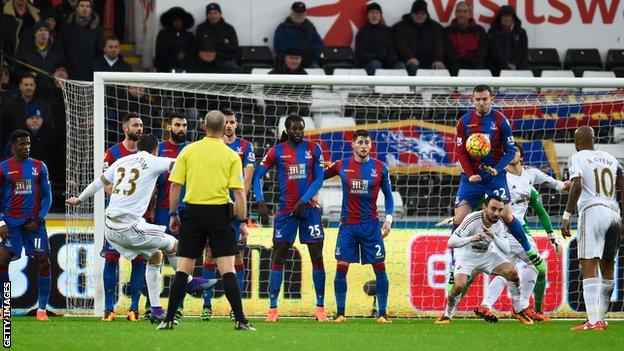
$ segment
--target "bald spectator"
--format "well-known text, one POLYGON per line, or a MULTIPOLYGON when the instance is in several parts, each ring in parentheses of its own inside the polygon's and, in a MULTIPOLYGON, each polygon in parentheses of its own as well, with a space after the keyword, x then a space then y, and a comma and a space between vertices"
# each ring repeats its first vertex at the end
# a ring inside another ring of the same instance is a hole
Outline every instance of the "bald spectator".
POLYGON ((495 75, 499 75, 501 70, 522 70, 527 69, 528 41, 526 31, 522 27, 522 23, 516 14, 513 7, 507 5, 501 7, 488 33, 490 45, 489 56, 490 67, 495 75))
POLYGON ((283 62, 278 65, 277 68, 269 72, 269 74, 284 74, 305 75, 307 74, 303 66, 303 59, 301 51, 299 49, 291 48, 286 50, 283 62))
POLYGON ((418 68, 431 69, 442 69, 446 67, 443 62, 445 47, 445 35, 444 28, 437 22, 431 19, 427 7, 427 3, 423 0, 418 0, 413 3, 410 13, 403 16, 401 21, 393 26, 395 39, 400 58, 406 63, 409 75, 415 75, 418 68))
POLYGON ((159 32, 156 39, 154 64, 155 68, 158 72, 170 72, 175 68, 181 65, 185 59, 194 55, 196 49, 194 36, 189 30, 194 24, 194 19, 192 15, 181 7, 173 7, 161 15, 160 22, 163 27, 159 32))
POLYGON ((91 1, 87 0, 79 0, 75 9, 67 18, 67 22, 63 27, 60 35, 63 49, 67 60, 67 69, 70 79, 92 81, 92 63, 96 57, 100 55, 104 42, 104 37, 99 17, 92 10, 91 1))
POLYGON ((304 67, 319 67, 319 61, 323 46, 323 42, 314 25, 306 17, 307 10, 306 6, 303 2, 297 1, 292 4, 290 16, 285 19, 277 28, 274 35, 274 50, 278 64, 283 61, 286 50, 290 48, 298 49, 302 52, 304 61, 304 67))
POLYGON ((466 1, 460 1, 457 5, 455 11, 455 18, 447 28, 447 58, 449 70, 451 74, 456 75, 459 69, 483 69, 488 48, 487 36, 484 28, 476 23, 472 16, 472 10, 466 1))
POLYGON ((374 2, 367 5, 367 17, 368 23, 357 32, 355 46, 355 56, 359 67, 366 68, 369 75, 374 75, 376 69, 383 68, 398 69, 405 68, 404 64, 398 61, 398 57, 391 29, 382 22, 382 8, 378 3, 374 2))
POLYGON ((235 60, 238 54, 239 48, 237 34, 235 28, 223 19, 220 5, 216 3, 211 3, 206 6, 206 20, 197 26, 196 33, 196 39, 200 45, 207 44, 203 47, 213 46, 216 51, 215 63, 217 67, 217 71, 225 73, 236 73, 240 72, 240 67, 236 64, 235 60))

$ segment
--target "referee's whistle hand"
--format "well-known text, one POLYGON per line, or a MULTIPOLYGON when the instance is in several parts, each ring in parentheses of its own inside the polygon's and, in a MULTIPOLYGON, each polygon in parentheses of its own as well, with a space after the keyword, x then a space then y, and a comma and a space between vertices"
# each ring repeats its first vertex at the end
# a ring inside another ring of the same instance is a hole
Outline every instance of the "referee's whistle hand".
POLYGON ((178 217, 172 217, 171 216, 169 225, 171 233, 175 235, 178 235, 179 233, 180 221, 178 217))

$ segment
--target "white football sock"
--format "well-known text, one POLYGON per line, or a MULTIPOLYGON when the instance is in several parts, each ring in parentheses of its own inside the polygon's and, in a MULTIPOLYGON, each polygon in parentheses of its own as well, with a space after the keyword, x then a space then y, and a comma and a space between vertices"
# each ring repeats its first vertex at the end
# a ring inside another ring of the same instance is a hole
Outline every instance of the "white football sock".
POLYGON ((599 314, 600 283, 598 278, 587 278, 582 280, 583 286, 584 301, 586 307, 587 315, 588 319, 591 324, 594 324, 600 320, 599 314))
POLYGON ((611 298, 614 288, 615 282, 612 280, 602 279, 601 283, 600 292, 600 303, 599 318, 604 321, 606 314, 608 311, 611 298))
POLYGON ((521 274, 520 279, 521 283, 520 288, 520 297, 521 305, 522 309, 527 308, 529 304, 530 297, 532 296, 535 285, 537 280, 538 272, 536 268, 532 265, 528 265, 520 271, 521 274))
POLYGON ((160 299, 161 283, 162 279, 161 272, 161 265, 155 265, 147 264, 145 274, 146 283, 151 306, 154 307, 161 307, 160 299))
POLYGON ((174 270, 177 270, 177 259, 178 259, 175 253, 171 253, 167 254, 167 256, 168 259, 170 264, 174 270))
POLYGON ((526 307, 522 308, 523 305, 521 301, 521 295, 519 290, 519 286, 512 282, 508 282, 508 289, 512 298, 513 304, 513 311, 517 313, 521 311, 526 307))
POLYGON ((454 314, 455 309, 459 302, 461 298, 461 294, 457 296, 451 296, 449 295, 447 299, 447 303, 444 315, 449 318, 452 318, 453 312, 454 314))
POLYGON ((498 299, 502 293, 506 284, 506 280, 500 276, 495 276, 490 282, 486 293, 481 304, 486 307, 491 309, 493 305, 498 299))

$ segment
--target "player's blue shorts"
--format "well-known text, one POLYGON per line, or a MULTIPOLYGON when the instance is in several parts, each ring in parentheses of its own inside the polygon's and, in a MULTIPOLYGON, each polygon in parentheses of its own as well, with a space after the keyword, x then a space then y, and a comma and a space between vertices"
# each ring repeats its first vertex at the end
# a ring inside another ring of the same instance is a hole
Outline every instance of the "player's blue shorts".
POLYGON ((24 248, 26 255, 32 257, 47 255, 49 255, 49 246, 48 237, 45 225, 40 226, 36 232, 30 233, 26 233, 24 229, 24 225, 31 220, 27 219, 22 219, 5 216, 4 220, 9 229, 9 233, 7 239, 1 242, 0 246, 12 253, 12 260, 18 260, 21 256, 22 248, 24 248))
POLYGON ((236 237, 238 250, 240 251, 245 249, 247 245, 247 243, 241 240, 240 236, 241 234, 240 228, 240 224, 238 220, 233 220, 235 221, 232 221, 231 225, 236 237))
POLYGON ((455 202, 455 207, 457 207, 463 203, 468 203, 472 209, 475 205, 486 196, 496 195, 502 197, 505 204, 510 202, 509 190, 507 184, 505 171, 504 171, 493 177, 487 175, 481 182, 475 183, 469 182, 468 177, 465 173, 461 174, 459 186, 455 202))
POLYGON ((381 232, 381 223, 377 220, 373 220, 358 224, 340 224, 336 247, 335 256, 336 260, 352 263, 372 264, 385 261, 385 248, 383 238, 381 232))
POLYGON ((290 213, 277 215, 275 217, 274 226, 273 241, 280 242, 294 243, 297 234, 297 230, 299 230, 299 239, 302 244, 320 242, 324 240, 324 232, 321 219, 321 210, 316 207, 311 208, 303 208, 300 220, 294 218, 290 213))

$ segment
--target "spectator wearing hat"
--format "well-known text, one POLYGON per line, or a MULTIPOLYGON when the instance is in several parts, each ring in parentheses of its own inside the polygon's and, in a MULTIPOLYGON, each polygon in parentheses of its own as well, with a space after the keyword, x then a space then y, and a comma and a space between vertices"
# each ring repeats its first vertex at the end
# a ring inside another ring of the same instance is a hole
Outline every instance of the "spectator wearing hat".
POLYGON ((488 42, 487 35, 484 28, 476 23, 472 15, 472 10, 469 4, 465 1, 461 1, 457 3, 455 10, 455 16, 450 25, 446 27, 447 35, 447 46, 446 50, 447 60, 447 65, 452 75, 456 75, 460 69, 483 69, 488 49, 488 42))
POLYGON ((99 18, 92 10, 90 0, 79 0, 75 9, 68 17, 66 23, 63 27, 60 35, 60 39, 67 62, 67 69, 70 79, 92 81, 92 63, 96 57, 100 55, 104 42, 104 37, 99 18))
POLYGON ((442 69, 446 67, 443 62, 445 49, 445 35, 444 28, 437 22, 430 18, 427 7, 427 3, 423 0, 417 0, 412 5, 410 13, 403 15, 402 20, 397 23, 393 26, 394 36, 398 51, 401 59, 405 62, 409 75, 415 75, 418 68, 432 69, 442 69))
POLYGON ((378 3, 374 2, 367 5, 367 16, 368 22, 364 27, 360 28, 356 36, 355 49, 355 54, 358 66, 366 69, 369 75, 374 75, 375 70, 379 68, 404 69, 405 65, 399 61, 391 30, 382 20, 382 8, 378 3))
POLYGON ((499 75, 500 70, 520 70, 527 69, 528 41, 527 35, 521 21, 516 14, 512 6, 505 5, 500 8, 493 23, 490 28, 488 34, 490 46, 489 49, 489 60, 490 68, 495 75, 499 75))
POLYGON ((196 30, 196 38, 200 45, 209 42, 204 48, 212 46, 216 49, 216 64, 218 67, 218 71, 226 73, 235 73, 240 72, 240 68, 237 64, 235 60, 238 54, 239 48, 237 34, 235 28, 224 20, 222 16, 222 12, 219 4, 215 3, 211 3, 206 6, 206 19, 203 23, 199 24, 196 30))
POLYGON ((43 93, 45 96, 45 92, 54 89, 54 80, 47 75, 52 73, 56 68, 66 66, 66 60, 62 49, 58 43, 49 37, 49 28, 47 22, 41 21, 34 25, 33 39, 26 41, 22 41, 17 56, 25 63, 32 67, 18 64, 15 67, 15 73, 19 76, 25 73, 29 72, 36 76, 36 84, 38 88, 38 93, 43 93))
POLYGON ((200 43, 200 47, 196 55, 185 58, 180 67, 180 70, 189 73, 235 73, 221 70, 219 69, 225 67, 220 65, 217 60, 218 55, 218 51, 211 41, 204 41, 200 43))
POLYGON ((293 48, 288 48, 285 53, 283 62, 279 64, 276 68, 269 72, 269 74, 284 74, 303 75, 307 74, 303 66, 303 60, 302 53, 299 49, 293 48))
POLYGON ((46 163, 49 167, 50 178, 55 179, 59 174, 61 169, 56 166, 65 163, 61 160, 64 156, 55 132, 48 124, 49 118, 43 115, 43 109, 34 102, 29 104, 23 117, 18 129, 24 129, 30 132, 31 138, 30 156, 46 163))
POLYGON ((9 0, 4 2, 3 13, 4 14, 12 18, 15 22, 16 27, 15 38, 15 44, 18 45, 25 32, 34 27, 34 26, 40 19, 40 10, 28 1, 26 0, 9 0))
POLYGON ((154 64, 155 68, 158 72, 170 72, 176 67, 181 65, 185 57, 194 55, 196 48, 194 35, 188 30, 194 25, 194 19, 192 15, 181 7, 173 7, 161 15, 160 22, 163 27, 159 32, 156 39, 154 64))
POLYGON ((48 25, 51 40, 56 40, 59 34, 60 22, 55 10, 51 8, 41 11, 41 20, 46 22, 48 25))
POLYGON ((292 4, 290 16, 285 19, 277 28, 274 35, 274 50, 278 65, 283 61, 286 50, 290 48, 294 48, 299 49, 302 53, 304 61, 304 67, 319 67, 319 61, 323 46, 323 42, 314 25, 306 17, 306 7, 303 2, 297 1, 292 4))

